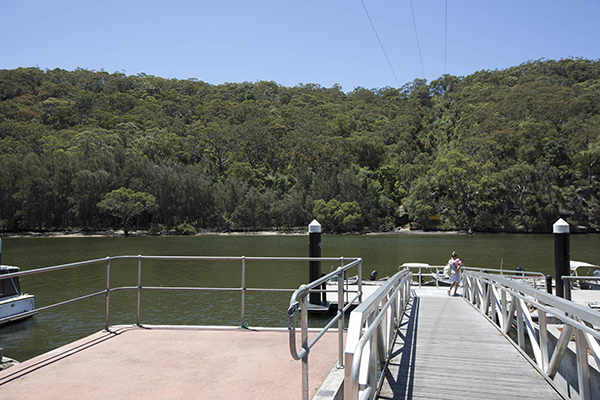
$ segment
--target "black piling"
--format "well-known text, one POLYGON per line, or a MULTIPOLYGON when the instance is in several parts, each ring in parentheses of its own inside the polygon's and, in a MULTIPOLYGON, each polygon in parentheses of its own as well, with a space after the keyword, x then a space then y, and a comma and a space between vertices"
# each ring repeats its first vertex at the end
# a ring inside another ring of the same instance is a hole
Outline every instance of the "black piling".
MULTIPOLYGON (((321 226, 317 220, 313 220, 308 226, 309 236, 309 258, 321 257, 321 226)), ((318 280, 321 276, 321 261, 309 261, 309 283, 318 280)), ((318 293, 311 293, 309 297, 310 304, 321 305, 321 294, 317 292, 318 293)))
POLYGON ((570 276, 570 233, 569 224, 562 219, 559 219, 553 226, 555 258, 555 270, 556 294, 558 297, 565 298, 564 287, 562 276, 570 276))

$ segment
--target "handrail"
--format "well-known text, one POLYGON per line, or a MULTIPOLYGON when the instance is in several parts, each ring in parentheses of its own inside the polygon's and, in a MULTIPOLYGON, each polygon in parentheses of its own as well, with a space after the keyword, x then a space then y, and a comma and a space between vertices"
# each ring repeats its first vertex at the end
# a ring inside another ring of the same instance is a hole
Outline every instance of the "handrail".
POLYGON ((341 265, 337 269, 306 285, 302 285, 295 291, 291 297, 288 312, 288 324, 290 353, 294 360, 302 360, 302 377, 303 399, 308 400, 309 396, 308 365, 308 357, 310 350, 327 331, 337 322, 338 330, 338 343, 339 355, 337 368, 344 368, 343 345, 344 314, 353 304, 356 300, 360 301, 362 294, 362 259, 356 259, 349 264, 344 265, 345 258, 340 258, 341 265), (333 277, 337 277, 338 307, 337 313, 319 332, 312 341, 308 344, 308 310, 307 297, 310 291, 316 288, 319 288, 333 277), (357 294, 344 307, 344 277, 349 269, 354 267, 358 267, 358 285, 357 294), (296 343, 296 314, 299 309, 301 312, 301 333, 302 347, 298 353, 296 343))
MULTIPOLYGON (((246 326, 245 321, 245 291, 282 291, 293 292, 293 289, 245 288, 245 262, 250 261, 274 261, 289 262, 324 261, 355 261, 359 258, 327 257, 314 258, 306 257, 265 257, 227 256, 165 256, 121 255, 52 266, 0 275, 0 280, 23 276, 45 273, 102 263, 106 263, 106 286, 104 290, 36 309, 26 313, 19 314, 18 318, 20 318, 79 301, 102 295, 105 295, 105 318, 104 329, 109 330, 110 302, 110 293, 119 290, 137 290, 137 297, 136 324, 141 325, 140 311, 141 303, 141 291, 146 290, 184 290, 207 291, 241 291, 241 307, 240 318, 242 327, 246 326), (172 287, 142 287, 141 282, 141 266, 142 260, 187 261, 238 261, 242 262, 241 283, 240 287, 230 288, 172 287), (138 266, 136 286, 110 287, 110 272, 111 262, 116 260, 137 260, 138 266)), ((15 316, 0 318, 0 323, 9 322, 15 320, 15 316)))
POLYGON ((600 277, 588 276, 575 276, 569 275, 571 276, 561 276, 563 283, 563 290, 564 298, 571 301, 571 285, 573 281, 600 282, 600 277))
POLYGON ((344 385, 344 398, 348 400, 372 399, 383 375, 377 380, 377 370, 383 370, 390 357, 397 332, 410 297, 410 287, 413 275, 409 269, 404 269, 393 276, 373 294, 356 308, 350 315, 345 353, 345 364, 352 367, 345 370, 344 385))
MULTIPOLYGON (((463 266, 460 271, 466 271, 494 273, 500 276, 504 276, 508 275, 515 279, 519 279, 525 282, 529 282, 531 279, 531 285, 536 288, 539 286, 541 288, 545 287, 545 282, 544 275, 540 272, 517 270, 493 269, 478 267, 471 267, 463 266)), ((413 271, 414 276, 418 277, 418 284, 420 289, 423 282, 423 277, 431 277, 435 282, 437 287, 439 287, 439 280, 440 272, 444 270, 444 266, 432 266, 416 265, 412 266, 408 265, 407 268, 413 271), (427 273, 423 273, 423 269, 427 269, 427 273)))
POLYGON ((563 380, 555 379, 573 334, 575 335, 575 351, 579 392, 573 398, 591 399, 591 394, 587 348, 600 368, 600 333, 593 328, 600 327, 600 313, 594 310, 525 285, 496 275, 466 271, 462 275, 464 287, 463 298, 479 311, 503 333, 522 353, 530 362, 566 399, 572 391, 565 387, 563 380), (548 321, 549 315, 559 322, 560 333, 556 330, 556 345, 549 338, 552 334, 552 325, 548 321), (508 335, 513 327, 513 321, 516 321, 516 341, 508 335), (526 333, 533 356, 526 354, 526 333), (534 322, 533 313, 537 312, 538 323, 534 322))

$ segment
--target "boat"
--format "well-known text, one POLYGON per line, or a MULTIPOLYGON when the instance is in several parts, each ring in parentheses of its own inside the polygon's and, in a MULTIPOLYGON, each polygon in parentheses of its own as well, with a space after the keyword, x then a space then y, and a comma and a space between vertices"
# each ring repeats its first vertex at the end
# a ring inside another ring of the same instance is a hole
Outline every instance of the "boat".
MULTIPOLYGON (((0 325, 5 323, 17 321, 35 315, 31 311, 35 310, 35 296, 24 293, 21 291, 18 277, 11 277, 0 280, 0 325)), ((0 276, 4 277, 6 275, 20 272, 18 267, 2 265, 0 268, 0 276)))
MULTIPOLYGON (((592 264, 586 262, 576 261, 570 260, 570 267, 571 275, 577 277, 583 277, 587 276, 595 278, 600 278, 600 266, 592 264)), ((574 286, 578 285, 580 289, 587 290, 600 290, 600 280, 579 280, 574 282, 574 286)))

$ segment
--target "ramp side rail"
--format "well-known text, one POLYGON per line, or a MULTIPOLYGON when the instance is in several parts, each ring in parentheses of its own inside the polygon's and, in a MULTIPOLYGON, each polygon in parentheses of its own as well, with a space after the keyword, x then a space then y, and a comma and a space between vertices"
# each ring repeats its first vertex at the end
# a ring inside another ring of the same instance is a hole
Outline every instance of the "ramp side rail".
POLYGON ((593 398, 590 383, 590 369, 587 350, 600 370, 600 333, 596 329, 600 327, 600 314, 596 311, 501 276, 465 270, 462 276, 464 288, 464 299, 495 325, 500 332, 514 345, 563 397, 587 400, 593 398), (569 387, 556 379, 558 370, 573 336, 577 368, 577 388, 569 387), (552 333, 552 326, 557 337, 556 344, 548 338, 552 333), (516 339, 512 339, 509 333, 516 328, 516 339), (530 346, 532 357, 526 353, 526 346, 530 346), (537 323, 534 321, 537 313, 537 323))
POLYGON ((362 259, 359 258, 349 264, 344 265, 344 259, 340 259, 341 265, 334 271, 306 285, 302 285, 293 293, 288 310, 288 324, 290 352, 294 360, 302 360, 302 389, 303 393, 302 398, 305 400, 309 400, 308 361, 308 357, 310 350, 327 331, 337 322, 338 333, 339 355, 337 368, 344 368, 343 345, 344 314, 352 305, 357 299, 360 304, 362 297, 362 259), (336 314, 316 336, 309 344, 308 340, 308 313, 309 309, 307 299, 309 292, 319 288, 328 281, 337 276, 338 309, 336 314), (358 288, 354 297, 344 306, 344 298, 349 293, 345 289, 344 277, 349 269, 354 267, 358 267, 358 288), (297 350, 296 341, 296 314, 299 309, 301 312, 301 337, 302 345, 300 351, 297 350))
POLYGON ((393 276, 373 294, 363 301, 350 315, 345 351, 344 400, 373 399, 381 381, 383 373, 378 380, 378 371, 383 371, 390 357, 394 342, 411 294, 410 289, 412 274, 409 269, 404 269, 393 276))

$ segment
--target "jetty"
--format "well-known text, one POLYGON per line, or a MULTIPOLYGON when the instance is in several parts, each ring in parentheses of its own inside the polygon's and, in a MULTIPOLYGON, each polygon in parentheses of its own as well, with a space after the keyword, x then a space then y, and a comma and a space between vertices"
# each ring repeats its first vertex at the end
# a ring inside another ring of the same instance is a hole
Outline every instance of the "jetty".
MULTIPOLYGON (((168 399, 174 398, 313 399, 475 399, 587 399, 598 398, 600 383, 598 368, 600 313, 554 296, 522 282, 488 273, 464 270, 459 296, 449 296, 446 287, 420 287, 421 278, 407 267, 365 294, 360 283, 354 291, 345 291, 344 278, 352 268, 358 268, 357 276, 362 276, 362 259, 322 259, 339 262, 340 268, 308 284, 289 290, 288 328, 249 327, 244 323, 245 295, 248 291, 283 291, 279 289, 246 288, 245 281, 245 262, 297 261, 307 263, 315 258, 197 257, 120 256, 22 272, 18 274, 44 273, 96 263, 106 264, 106 290, 73 299, 70 303, 93 296, 104 296, 106 303, 103 330, 0 372, 0 392, 3 398, 42 399, 86 398, 91 399, 125 398, 168 399), (147 290, 229 291, 239 293, 240 302, 240 327, 151 325, 140 320, 140 297, 147 290), (236 288, 167 287, 143 287, 140 278, 144 259, 168 261, 239 260, 242 272, 241 286, 236 288), (110 294, 116 290, 135 290, 138 296, 136 321, 130 325, 110 326, 110 294), (337 312, 331 311, 331 319, 320 329, 308 328, 310 295, 315 293, 337 296, 337 312), (138 263, 138 284, 130 287, 110 287, 110 261, 124 258, 136 259, 138 263), (338 285, 325 285, 336 276, 338 285)), ((42 313, 58 304, 35 310, 42 313)))
POLYGON ((385 377, 378 399, 430 399, 434 398, 453 399, 562 399, 560 395, 528 361, 484 318, 460 296, 448 296, 445 288, 413 289, 413 295, 393 345, 391 358, 384 373, 385 377))

